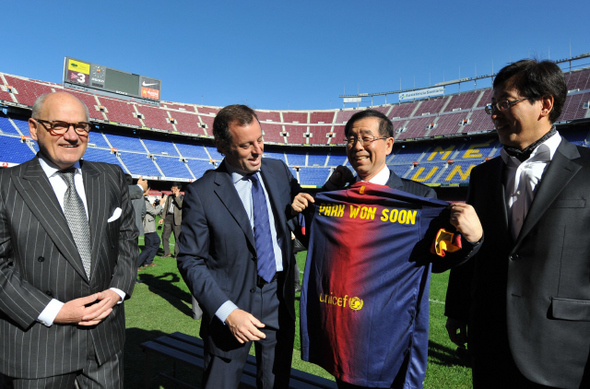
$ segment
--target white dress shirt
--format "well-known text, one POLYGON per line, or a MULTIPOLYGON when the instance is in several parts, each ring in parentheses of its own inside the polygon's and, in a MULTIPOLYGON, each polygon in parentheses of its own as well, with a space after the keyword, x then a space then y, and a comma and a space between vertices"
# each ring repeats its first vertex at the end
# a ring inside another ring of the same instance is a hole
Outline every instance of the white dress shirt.
POLYGON ((511 156, 503 149, 501 151, 501 157, 506 165, 505 184, 505 201, 507 206, 510 229, 513 239, 517 238, 523 225, 535 195, 535 191, 547 167, 551 161, 562 139, 558 132, 540 145, 533 151, 528 159, 522 162, 518 158, 511 156))

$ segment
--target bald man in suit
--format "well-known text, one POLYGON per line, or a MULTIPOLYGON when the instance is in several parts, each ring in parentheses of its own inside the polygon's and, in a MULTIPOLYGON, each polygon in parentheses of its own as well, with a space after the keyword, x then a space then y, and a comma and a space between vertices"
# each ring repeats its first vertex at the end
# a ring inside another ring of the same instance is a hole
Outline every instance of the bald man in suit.
POLYGON ((72 95, 63 91, 42 96, 35 102, 29 124, 30 137, 38 142, 40 152, 32 159, 18 166, 0 171, 0 345, 0 370, 4 375, 4 388, 75 388, 123 388, 122 360, 125 331, 123 300, 131 295, 135 283, 138 235, 125 177, 121 169, 114 165, 81 161, 87 147, 89 134, 88 111, 84 104, 72 95))

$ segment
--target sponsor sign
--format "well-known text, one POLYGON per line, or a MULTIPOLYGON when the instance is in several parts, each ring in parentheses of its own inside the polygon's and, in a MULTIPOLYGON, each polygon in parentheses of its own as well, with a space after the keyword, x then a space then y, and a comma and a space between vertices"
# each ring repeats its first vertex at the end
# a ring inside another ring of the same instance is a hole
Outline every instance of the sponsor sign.
POLYGON ((434 96, 443 95, 445 89, 441 86, 442 87, 431 88, 408 92, 404 92, 399 94, 399 102, 403 101, 412 100, 431 97, 434 96))

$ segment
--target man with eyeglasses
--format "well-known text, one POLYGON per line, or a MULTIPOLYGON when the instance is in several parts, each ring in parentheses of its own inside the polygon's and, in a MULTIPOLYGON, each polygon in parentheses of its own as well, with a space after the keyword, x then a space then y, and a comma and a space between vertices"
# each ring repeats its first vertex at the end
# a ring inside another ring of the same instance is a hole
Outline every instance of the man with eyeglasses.
MULTIPOLYGON (((360 241, 376 242, 378 248, 356 242, 339 249, 322 242, 310 244, 310 251, 323 258, 311 257, 316 265, 306 265, 306 278, 313 281, 304 282, 304 300, 315 298, 321 288, 326 294, 323 283, 335 289, 352 290, 342 286, 347 280, 325 279, 330 272, 323 269, 341 266, 343 272, 362 268, 367 262, 378 261, 388 269, 380 272, 380 279, 367 284, 367 295, 380 308, 371 310, 375 314, 363 320, 363 330, 372 331, 386 323, 388 331, 372 342, 365 342, 352 353, 334 351, 344 349, 336 340, 332 346, 317 341, 338 336, 354 337, 360 334, 334 334, 333 326, 313 318, 308 321, 313 324, 303 324, 304 358, 319 364, 335 374, 339 389, 354 389, 366 387, 421 388, 425 377, 428 349, 428 290, 432 260, 436 262, 436 271, 440 272, 463 260, 471 250, 475 250, 483 232, 472 206, 454 203, 449 210, 450 223, 461 233, 463 250, 457 252, 453 258, 430 257, 422 247, 426 228, 399 234, 405 229, 392 226, 385 231, 378 228, 382 225, 378 220, 372 230, 359 231, 360 241), (408 256, 401 247, 419 250, 421 254, 408 256), (361 251, 369 260, 359 259, 349 253, 361 251), (316 327, 321 327, 321 336, 317 335, 316 327), (387 300, 395 300, 396 304, 386 304, 387 300), (391 251, 396 243, 400 249, 391 251), (376 252, 387 254, 374 257, 376 252)), ((399 177, 386 164, 386 158, 391 153, 394 143, 392 122, 381 112, 369 109, 355 113, 345 125, 345 137, 348 160, 356 173, 356 178, 345 166, 338 166, 325 185, 326 190, 342 189, 348 182, 356 183, 349 187, 350 193, 336 195, 343 198, 350 197, 342 201, 357 205, 353 193, 359 182, 367 182, 406 192, 399 194, 399 204, 410 204, 413 209, 441 206, 441 202, 416 197, 436 199, 436 192, 426 185, 399 177)), ((310 239, 340 242, 339 229, 345 230, 345 219, 334 229, 323 222, 321 234, 314 232, 314 225, 305 229, 315 235, 310 239)), ((380 197, 365 196, 371 205, 388 201, 397 194, 385 189, 380 197)), ((307 208, 312 198, 297 195, 292 208, 299 212, 307 208)), ((441 216, 436 222, 437 228, 451 228, 441 216)), ((312 316, 324 316, 313 311, 302 323, 312 316)), ((356 316, 350 321, 362 320, 356 316)), ((326 317, 333 313, 326 310, 326 317)))
POLYGON ((0 370, 4 375, 3 388, 123 388, 123 347, 125 336, 124 311, 122 301, 130 296, 135 285, 138 234, 125 176, 118 166, 81 160, 86 150, 91 127, 86 106, 77 98, 65 91, 40 96, 34 104, 29 125, 30 137, 38 142, 39 152, 36 157, 18 166, 0 171, 0 345, 0 370))
POLYGON ((567 90, 564 74, 556 64, 550 61, 521 60, 504 67, 494 79, 492 103, 486 107, 503 146, 500 156, 474 168, 471 173, 467 203, 473 205, 483 224, 485 237, 478 253, 467 263, 451 271, 446 303, 447 327, 451 340, 462 347, 467 343, 472 358, 473 388, 590 388, 590 241, 587 236, 590 223, 590 151, 586 148, 574 146, 560 136, 554 127, 566 100, 567 90))

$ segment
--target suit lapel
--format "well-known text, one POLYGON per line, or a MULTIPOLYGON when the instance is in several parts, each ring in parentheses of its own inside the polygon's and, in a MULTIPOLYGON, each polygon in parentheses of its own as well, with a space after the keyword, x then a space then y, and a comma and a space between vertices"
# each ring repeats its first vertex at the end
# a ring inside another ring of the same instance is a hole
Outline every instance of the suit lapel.
POLYGON ((487 186, 483 192, 489 194, 486 201, 488 205, 486 207, 496 214, 495 219, 499 219, 495 225, 499 225, 502 230, 509 231, 508 215, 505 197, 504 170, 505 166, 501 158, 497 158, 489 162, 493 165, 488 173, 489 174, 488 179, 484 180, 487 186), (497 211, 501 209, 501 213, 497 211))
POLYGON ((550 205, 566 186, 581 168, 581 166, 572 160, 580 157, 579 153, 574 145, 564 140, 562 140, 552 160, 542 178, 518 238, 517 243, 521 241, 523 237, 527 235, 543 215, 550 205))
POLYGON ((84 185, 88 210, 88 218, 91 235, 92 261, 91 276, 98 266, 95 262, 100 256, 99 253, 100 247, 99 243, 103 241, 103 237, 105 232, 105 228, 100 226, 107 226, 107 220, 110 216, 109 211, 106 207, 106 182, 94 165, 81 161, 81 166, 84 185))
POLYGON ((403 188, 403 183, 400 177, 398 177, 391 169, 390 171, 390 175, 386 185, 391 188, 401 190, 402 186, 403 188))
MULTIPOLYGON (((271 204, 275 221, 276 229, 281 228, 286 225, 286 220, 285 209, 281 209, 281 205, 279 197, 280 189, 278 186, 276 179, 272 179, 277 175, 268 164, 264 164, 263 160, 263 168, 261 172, 264 182, 271 204)), ((280 236, 284 236, 285 231, 277 231, 277 240, 280 236)))
POLYGON ((225 168, 225 164, 223 161, 217 170, 211 174, 216 174, 215 181, 216 187, 214 191, 215 193, 226 208, 243 231, 248 240, 253 247, 256 247, 251 225, 241 200, 231 179, 231 176, 225 168))
POLYGON ((25 170, 22 177, 15 177, 14 181, 16 189, 19 193, 28 207, 51 239, 66 259, 82 277, 87 278, 82 263, 81 259, 61 207, 56 197, 53 189, 45 173, 41 167, 37 158, 26 164, 25 170))

